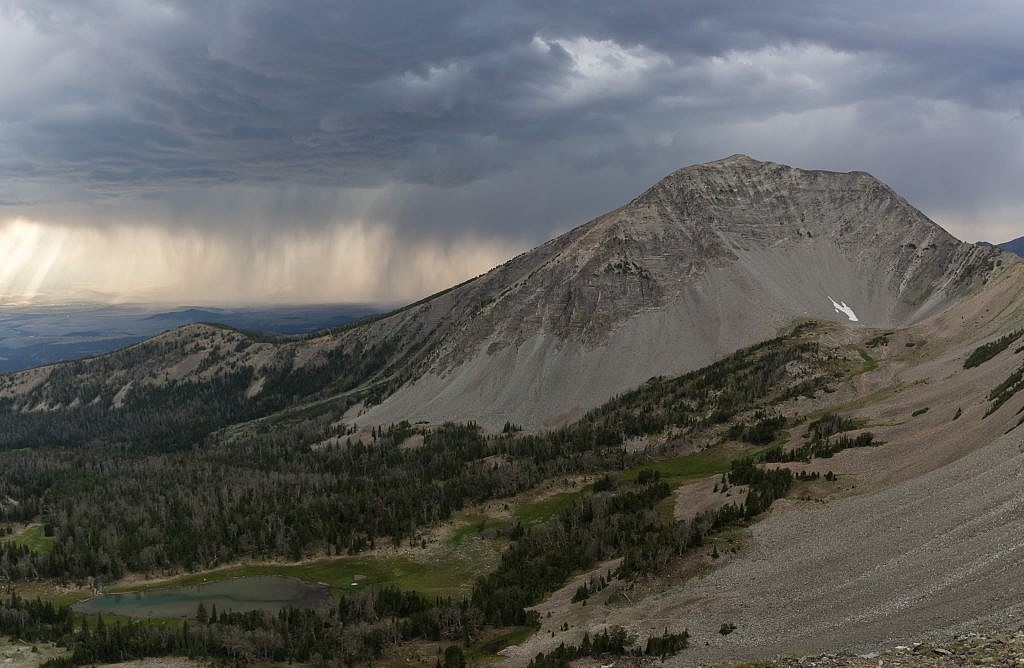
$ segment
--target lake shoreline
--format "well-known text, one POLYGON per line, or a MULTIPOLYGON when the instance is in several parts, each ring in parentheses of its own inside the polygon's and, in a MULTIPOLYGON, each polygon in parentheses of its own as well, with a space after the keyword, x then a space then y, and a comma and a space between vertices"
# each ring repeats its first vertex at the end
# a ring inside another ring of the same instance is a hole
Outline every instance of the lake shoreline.
POLYGON ((211 611, 215 606, 219 611, 247 612, 258 610, 273 612, 290 607, 310 609, 325 609, 337 602, 328 586, 322 583, 313 583, 286 575, 262 575, 258 576, 242 576, 189 585, 101 594, 76 603, 71 607, 75 612, 93 615, 117 615, 142 619, 153 618, 183 619, 194 616, 199 604, 211 611))

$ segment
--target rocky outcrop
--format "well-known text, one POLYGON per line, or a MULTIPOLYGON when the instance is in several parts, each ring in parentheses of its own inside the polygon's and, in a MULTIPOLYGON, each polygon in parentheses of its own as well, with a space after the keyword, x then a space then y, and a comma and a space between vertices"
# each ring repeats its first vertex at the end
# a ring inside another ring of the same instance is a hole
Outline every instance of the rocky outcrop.
POLYGON ((811 668, 875 668, 879 666, 905 667, 990 665, 995 666, 1024 666, 1024 629, 1011 633, 1002 632, 986 633, 970 632, 938 644, 915 642, 878 651, 859 654, 849 654, 843 653, 801 657, 780 657, 762 661, 758 665, 769 666, 811 668))

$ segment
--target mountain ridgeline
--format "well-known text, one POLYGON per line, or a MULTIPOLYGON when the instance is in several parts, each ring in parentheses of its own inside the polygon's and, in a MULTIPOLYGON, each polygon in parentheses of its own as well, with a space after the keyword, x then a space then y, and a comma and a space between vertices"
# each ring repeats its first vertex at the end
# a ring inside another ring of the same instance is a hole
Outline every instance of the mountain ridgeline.
POLYGON ((993 244, 986 242, 978 242, 978 245, 988 247, 994 246, 1019 256, 1024 257, 1024 237, 1020 237, 1003 243, 997 244, 993 244))
POLYGON ((574 229, 470 281, 387 315, 301 339, 275 339, 212 325, 189 325, 112 354, 0 376, 0 448, 104 442, 167 450, 199 443, 207 434, 232 425, 329 412, 363 425, 408 421, 472 420, 492 429, 509 422, 533 427, 561 425, 653 376, 676 374, 699 368, 742 347, 772 337, 791 321, 822 318, 877 328, 912 324, 977 290, 1017 258, 1005 252, 959 242, 880 181, 863 172, 808 171, 736 156, 679 170, 622 207, 574 229))

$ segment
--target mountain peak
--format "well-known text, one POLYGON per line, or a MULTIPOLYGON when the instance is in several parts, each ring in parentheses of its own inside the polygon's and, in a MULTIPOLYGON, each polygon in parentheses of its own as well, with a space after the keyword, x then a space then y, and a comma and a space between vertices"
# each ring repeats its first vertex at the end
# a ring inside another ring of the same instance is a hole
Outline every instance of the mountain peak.
POLYGON ((746 154, 737 153, 705 164, 710 165, 719 165, 723 166, 736 165, 755 165, 772 164, 767 162, 757 160, 746 154))
POLYGON ((666 177, 631 202, 511 260, 484 275, 391 314, 311 340, 247 341, 243 333, 192 326, 131 350, 87 363, 73 390, 65 376, 77 367, 52 367, 53 383, 36 371, 0 384, 0 398, 25 411, 94 402, 98 392, 87 368, 102 369, 106 383, 100 397, 123 397, 134 389, 184 378, 208 379, 223 370, 248 368, 253 381, 240 390, 248 398, 274 394, 274 388, 310 387, 309 393, 356 391, 369 407, 358 419, 359 424, 385 424, 406 419, 434 422, 467 419, 498 428, 507 421, 527 425, 558 423, 654 376, 690 371, 739 348, 771 337, 797 319, 833 320, 852 327, 894 327, 917 322, 981 285, 1007 261, 1000 251, 961 244, 889 188, 866 173, 804 170, 736 154, 715 162, 683 168, 666 177), (337 375, 360 359, 360 375, 337 375), (288 373, 303 381, 282 385, 288 373), (147 353, 154 362, 137 363, 147 353))
POLYGON ((745 179, 749 179, 749 169, 763 169, 794 175, 845 176, 863 180, 880 185, 891 191, 890 187, 866 171, 856 170, 846 172, 817 169, 807 169, 776 162, 756 159, 746 154, 738 153, 713 161, 689 165, 681 168, 669 175, 667 179, 683 173, 705 173, 710 170, 721 171, 735 170, 745 179))
POLYGON ((465 414, 498 425, 507 420, 537 425, 562 418, 654 375, 687 371, 740 347, 768 337, 797 318, 834 320, 856 327, 893 327, 918 322, 984 282, 996 265, 989 252, 959 242, 879 180, 866 173, 806 170, 738 155, 677 170, 628 203, 530 251, 442 298, 459 304, 468 317, 452 324, 432 351, 425 378, 407 386, 359 421, 385 423, 410 415, 430 421, 465 414), (571 380, 553 379, 551 370, 572 365, 571 380))

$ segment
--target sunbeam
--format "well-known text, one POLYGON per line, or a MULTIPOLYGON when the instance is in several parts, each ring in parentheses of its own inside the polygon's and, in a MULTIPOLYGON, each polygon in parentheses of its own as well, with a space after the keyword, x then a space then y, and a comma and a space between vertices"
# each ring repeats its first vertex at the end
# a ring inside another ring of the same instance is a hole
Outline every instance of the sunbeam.
POLYGON ((361 223, 340 224, 299 233, 279 231, 217 234, 199 229, 173 231, 161 226, 71 227, 15 218, 0 227, 0 297, 7 303, 36 303, 82 299, 111 302, 139 301, 209 303, 395 302, 416 299, 490 269, 522 249, 511 245, 466 237, 447 243, 436 241, 413 243, 404 240, 389 226, 361 223))

